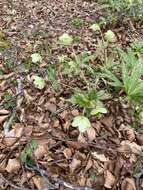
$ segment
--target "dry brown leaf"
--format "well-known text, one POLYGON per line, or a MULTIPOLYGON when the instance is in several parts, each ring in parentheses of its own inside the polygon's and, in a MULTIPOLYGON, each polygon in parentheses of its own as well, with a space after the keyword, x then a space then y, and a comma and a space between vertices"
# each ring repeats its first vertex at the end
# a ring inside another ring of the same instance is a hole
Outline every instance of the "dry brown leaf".
POLYGON ((76 159, 75 157, 70 164, 69 166, 70 168, 71 173, 72 173, 81 165, 81 161, 76 159))
POLYGON ((105 180, 104 187, 110 189, 112 188, 115 182, 115 180, 116 180, 114 175, 108 170, 106 172, 105 170, 104 176, 105 180))
POLYGON ((104 154, 98 154, 97 152, 93 152, 92 155, 98 160, 102 162, 106 162, 110 160, 107 158, 107 156, 106 158, 104 154))
POLYGON ((123 142, 122 140, 121 145, 118 149, 119 152, 129 154, 133 153, 137 155, 141 155, 142 153, 142 147, 138 145, 134 142, 131 143, 130 141, 126 140, 124 141, 123 142))
POLYGON ((78 181, 79 185, 81 186, 85 186, 86 184, 86 177, 83 176, 82 175, 78 181))
POLYGON ((78 141, 65 141, 65 142, 68 146, 78 150, 82 149, 86 149, 88 146, 88 144, 87 143, 83 143, 78 141))
POLYGON ((136 190, 135 182, 133 178, 130 178, 126 177, 123 181, 121 185, 121 190, 136 190))
POLYGON ((68 159, 69 158, 72 156, 72 152, 70 148, 65 148, 63 151, 64 156, 68 159))
POLYGON ((9 115, 1 115, 0 118, 0 123, 1 125, 3 121, 5 121, 8 116, 9 115))
POLYGON ((19 159, 18 161, 15 157, 14 159, 9 159, 7 164, 6 168, 5 168, 8 173, 17 172, 20 168, 20 164, 19 159))
POLYGON ((24 126, 19 124, 16 124, 14 129, 10 130, 5 136, 3 139, 3 140, 6 144, 6 145, 10 146, 14 144, 17 140, 17 138, 21 137, 23 132, 24 126))
POLYGON ((0 162, 0 172, 4 172, 5 170, 6 164, 6 160, 4 160, 0 162))
POLYGON ((86 140, 84 136, 82 136, 84 135, 80 133, 78 137, 78 141, 82 143, 86 143, 86 140))
POLYGON ((75 117, 79 115, 79 111, 76 109, 75 109, 71 111, 71 114, 75 117))
POLYGON ((39 145, 38 147, 34 152, 34 154, 37 159, 41 159, 47 152, 47 146, 43 145, 39 145))
POLYGON ((93 163, 91 159, 88 160, 85 170, 84 169, 84 173, 85 173, 92 167, 93 163))
POLYGON ((137 134, 136 139, 137 139, 137 143, 140 145, 143 145, 143 133, 141 134, 137 134))
POLYGON ((48 102, 44 105, 45 110, 47 110, 51 112, 51 113, 56 112, 57 107, 56 106, 55 104, 48 102))
POLYGON ((10 114, 9 113, 9 111, 4 109, 1 109, 0 111, 0 115, 10 114))
POLYGON ((119 129, 120 132, 122 132, 124 137, 131 142, 134 141, 135 137, 135 133, 134 129, 129 126, 127 126, 123 124, 122 123, 119 129))
POLYGON ((87 134, 89 141, 92 141, 96 139, 96 133, 94 128, 92 127, 91 127, 87 129, 87 134))
POLYGON ((32 178, 34 183, 38 190, 44 190, 46 186, 46 184, 43 178, 39 176, 35 176, 33 177, 32 178))
POLYGON ((113 129, 113 117, 111 116, 107 116, 109 117, 105 117, 101 119, 101 123, 103 124, 105 129, 113 135, 115 135, 115 131, 113 129))

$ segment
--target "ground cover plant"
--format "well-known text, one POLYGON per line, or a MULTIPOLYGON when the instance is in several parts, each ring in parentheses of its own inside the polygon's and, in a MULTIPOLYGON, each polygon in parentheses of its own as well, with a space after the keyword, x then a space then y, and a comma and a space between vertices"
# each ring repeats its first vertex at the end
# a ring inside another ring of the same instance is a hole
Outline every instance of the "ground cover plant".
POLYGON ((26 0, 24 1, 5 1, 0 4, 0 93, 0 189, 37 190, 48 190, 52 189, 63 190, 71 189, 78 190, 102 190, 106 189, 117 190, 141 190, 143 186, 143 91, 143 11, 143 0, 117 0, 101 1, 95 0, 59 1, 55 0, 51 1, 44 0, 38 1, 26 0))

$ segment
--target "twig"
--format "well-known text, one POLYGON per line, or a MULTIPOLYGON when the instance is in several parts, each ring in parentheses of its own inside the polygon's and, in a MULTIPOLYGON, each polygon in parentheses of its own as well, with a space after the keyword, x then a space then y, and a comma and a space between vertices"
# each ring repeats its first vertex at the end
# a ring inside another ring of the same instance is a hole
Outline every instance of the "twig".
POLYGON ((16 110, 15 108, 11 115, 8 121, 5 122, 3 126, 4 128, 4 134, 7 135, 8 131, 9 133, 10 127, 12 124, 14 118, 16 114, 16 110))
POLYGON ((47 185, 48 185, 47 189, 49 190, 54 189, 59 189, 61 185, 62 186, 68 188, 72 190, 93 190, 92 188, 88 187, 81 187, 75 186, 71 184, 66 182, 63 180, 56 178, 51 178, 51 182, 52 181, 56 184, 51 183, 49 179, 49 177, 47 171, 46 171, 42 169, 40 169, 39 164, 37 168, 37 166, 30 167, 26 165, 25 166, 26 168, 31 171, 35 171, 39 173, 48 183, 47 185))
POLYGON ((2 181, 8 184, 10 186, 16 190, 33 190, 35 189, 31 189, 17 186, 18 185, 15 185, 4 177, 1 173, 0 175, 0 179, 4 180, 2 181))

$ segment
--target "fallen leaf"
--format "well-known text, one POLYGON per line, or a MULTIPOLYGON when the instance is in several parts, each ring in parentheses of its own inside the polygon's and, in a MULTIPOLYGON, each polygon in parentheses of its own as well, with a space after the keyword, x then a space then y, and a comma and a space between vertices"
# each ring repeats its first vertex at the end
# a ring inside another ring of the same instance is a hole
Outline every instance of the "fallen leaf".
POLYGON ((19 124, 20 125, 16 124, 18 125, 15 125, 14 129, 12 129, 8 132, 6 133, 4 138, 3 139, 3 140, 7 146, 11 146, 12 145, 16 142, 18 138, 22 136, 23 132, 24 126, 19 124))
POLYGON ((38 190, 42 190, 47 189, 46 186, 46 184, 44 178, 43 178, 39 176, 35 176, 33 177, 32 178, 34 183, 38 190))
POLYGON ((123 124, 122 123, 119 129, 119 131, 123 133, 123 135, 127 140, 131 141, 131 142, 135 140, 135 133, 134 129, 129 126, 127 126, 123 124))
POLYGON ((10 173, 17 172, 20 168, 20 163, 18 159, 14 158, 15 159, 9 159, 7 164, 6 168, 5 168, 8 173, 10 173))
POLYGON ((79 115, 79 111, 76 109, 75 109, 71 111, 71 114, 75 117, 79 115))
POLYGON ((104 154, 99 154, 96 152, 92 152, 91 154, 98 160, 102 162, 106 162, 110 160, 107 158, 107 156, 106 158, 104 154))
POLYGON ((88 146, 88 144, 87 143, 83 143, 78 141, 65 141, 65 142, 68 146, 78 150, 82 149, 86 149, 88 146))
POLYGON ((105 180, 104 187, 110 189, 112 188, 115 182, 115 177, 108 169, 106 172, 105 170, 104 176, 105 180))
POLYGON ((44 145, 38 145, 38 147, 34 152, 34 154, 37 159, 41 159, 47 152, 47 147, 44 145))
POLYGON ((69 158, 72 156, 72 152, 70 148, 65 148, 63 151, 64 156, 68 159, 69 158))
POLYGON ((56 108, 57 109, 55 104, 48 102, 47 103, 46 102, 44 106, 45 110, 47 110, 51 112, 51 113, 56 112, 56 108))
POLYGON ((135 182, 133 178, 130 178, 126 177, 122 182, 121 186, 121 190, 136 190, 135 182))
POLYGON ((137 143, 142 146, 143 144, 143 133, 141 134, 137 134, 136 139, 137 139, 137 143))
POLYGON ((71 173, 72 173, 81 165, 81 161, 76 159, 75 157, 70 164, 69 166, 70 168, 71 173))
POLYGON ((87 132, 87 136, 89 140, 90 141, 94 141, 96 138, 96 133, 94 128, 93 127, 89 127, 91 128, 88 128, 86 132, 87 132))
POLYGON ((7 119, 8 115, 4 115, 0 116, 0 124, 2 124, 2 122, 3 122, 7 119))
POLYGON ((4 109, 1 109, 0 111, 0 115, 10 114, 9 113, 9 111, 4 109))
POLYGON ((130 141, 126 140, 121 142, 121 146, 118 148, 118 152, 125 153, 127 154, 128 152, 128 154, 133 153, 137 155, 141 155, 142 153, 142 147, 138 145, 134 142, 131 143, 130 141))
POLYGON ((89 159, 86 165, 84 172, 85 173, 92 167, 93 163, 91 159, 89 159))

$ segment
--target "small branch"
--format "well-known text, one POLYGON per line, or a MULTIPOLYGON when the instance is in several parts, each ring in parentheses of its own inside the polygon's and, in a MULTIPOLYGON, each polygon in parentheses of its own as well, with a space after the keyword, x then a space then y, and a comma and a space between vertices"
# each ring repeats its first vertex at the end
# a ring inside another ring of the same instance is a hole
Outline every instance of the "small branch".
POLYGON ((15 185, 4 177, 1 173, 0 175, 0 179, 2 179, 2 181, 16 190, 33 190, 35 189, 31 189, 17 186, 18 185, 15 185))

